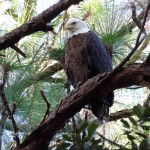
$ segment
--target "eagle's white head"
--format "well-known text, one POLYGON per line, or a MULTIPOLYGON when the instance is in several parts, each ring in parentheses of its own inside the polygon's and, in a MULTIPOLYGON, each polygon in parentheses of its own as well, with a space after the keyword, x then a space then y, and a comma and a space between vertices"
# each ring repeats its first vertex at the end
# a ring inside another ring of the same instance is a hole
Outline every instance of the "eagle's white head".
POLYGON ((79 19, 75 18, 70 18, 66 23, 64 27, 64 29, 68 31, 70 35, 71 38, 73 35, 77 35, 81 33, 85 33, 89 31, 90 30, 87 25, 86 22, 83 21, 79 19))

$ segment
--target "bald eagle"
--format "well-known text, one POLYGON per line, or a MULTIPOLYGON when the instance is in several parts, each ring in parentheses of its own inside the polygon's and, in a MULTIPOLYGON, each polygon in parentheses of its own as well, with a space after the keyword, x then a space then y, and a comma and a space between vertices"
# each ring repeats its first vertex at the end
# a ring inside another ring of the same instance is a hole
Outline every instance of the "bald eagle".
MULTIPOLYGON (((79 19, 75 18, 70 18, 66 23, 64 27, 69 33, 70 38, 68 39, 66 48, 65 59, 65 70, 69 80, 73 86, 75 88, 83 84, 89 79, 99 74, 112 71, 112 62, 111 57, 106 48, 101 41, 97 34, 90 30, 85 22, 79 19)), ((92 98, 94 99, 90 101, 91 109, 91 110, 96 117, 101 120, 105 117, 107 117, 109 113, 109 109, 113 104, 114 95, 113 91, 102 96, 96 95, 92 98)))

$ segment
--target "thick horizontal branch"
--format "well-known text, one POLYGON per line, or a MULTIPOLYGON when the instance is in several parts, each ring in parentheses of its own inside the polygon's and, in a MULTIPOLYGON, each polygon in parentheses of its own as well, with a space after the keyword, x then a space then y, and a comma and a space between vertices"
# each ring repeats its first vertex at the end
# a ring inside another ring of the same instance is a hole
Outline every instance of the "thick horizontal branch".
POLYGON ((77 4, 83 0, 60 0, 58 3, 52 6, 31 20, 17 28, 8 33, 1 37, 0 38, 0 50, 5 49, 5 48, 13 46, 16 43, 22 38, 35 32, 40 31, 45 31, 46 27, 47 29, 46 23, 50 22, 53 19, 59 14, 63 11, 69 8, 71 5, 76 4, 77 4))
POLYGON ((116 121, 123 118, 127 118, 133 115, 133 109, 126 109, 124 110, 118 111, 114 113, 111 113, 109 116, 108 121, 116 121))
POLYGON ((140 85, 150 87, 150 67, 148 64, 147 66, 143 65, 131 65, 131 66, 124 68, 116 73, 116 74, 112 76, 112 78, 108 80, 102 85, 101 86, 101 82, 106 75, 100 75, 96 76, 89 80, 83 85, 77 89, 75 90, 60 103, 60 104, 47 118, 36 130, 32 132, 18 148, 18 150, 25 150, 29 149, 31 150, 35 149, 39 150, 43 148, 47 148, 49 143, 52 138, 57 132, 59 130, 63 127, 70 117, 74 116, 77 112, 79 112, 81 108, 92 100, 93 100, 94 95, 97 94, 102 95, 110 91, 120 88, 127 87, 133 85, 140 85))

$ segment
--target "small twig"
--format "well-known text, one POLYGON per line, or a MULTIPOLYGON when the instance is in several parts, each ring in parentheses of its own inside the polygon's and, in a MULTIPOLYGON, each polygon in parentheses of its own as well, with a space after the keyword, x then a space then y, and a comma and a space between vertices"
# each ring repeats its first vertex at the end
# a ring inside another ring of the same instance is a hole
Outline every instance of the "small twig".
POLYGON ((20 143, 19 137, 18 134, 18 128, 13 115, 8 103, 7 99, 5 95, 4 90, 5 85, 8 75, 9 68, 9 64, 6 64, 3 68, 3 82, 0 86, 0 94, 3 104, 5 108, 8 113, 8 115, 12 121, 12 123, 14 130, 14 134, 15 132, 14 137, 14 139, 16 142, 17 147, 20 143))
POLYGON ((40 92, 41 96, 45 102, 47 106, 47 108, 44 116, 42 121, 41 122, 42 124, 44 120, 45 120, 49 113, 50 105, 50 104, 47 99, 44 93, 45 92, 41 90, 40 92))
POLYGON ((13 49, 14 49, 14 50, 25 58, 26 58, 26 54, 20 50, 17 46, 14 45, 10 47, 13 49))
MULTIPOLYGON (((132 18, 133 20, 140 30, 141 30, 142 25, 141 22, 137 19, 137 15, 135 3, 133 2, 131 2, 129 1, 130 4, 132 9, 132 18)), ((145 30, 142 31, 145 33, 145 30)))
POLYGON ((85 122, 87 122, 88 115, 88 111, 85 110, 85 122))
POLYGON ((76 133, 77 129, 76 121, 73 115, 72 119, 72 123, 74 132, 76 133))
POLYGON ((103 139, 116 146, 120 148, 123 146, 119 144, 114 141, 111 140, 107 138, 101 134, 97 132, 98 137, 99 136, 103 139))
MULTIPOLYGON (((84 117, 85 121, 86 122, 87 122, 88 112, 88 110, 85 110, 85 119, 84 117)), ((87 135, 85 130, 83 130, 82 135, 82 139, 87 135)))

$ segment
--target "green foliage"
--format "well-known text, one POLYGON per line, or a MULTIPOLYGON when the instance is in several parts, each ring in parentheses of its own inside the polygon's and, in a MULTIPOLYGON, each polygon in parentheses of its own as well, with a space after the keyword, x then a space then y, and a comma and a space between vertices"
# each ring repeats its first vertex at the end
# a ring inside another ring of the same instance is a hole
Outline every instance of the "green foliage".
POLYGON ((63 48, 59 47, 61 48, 55 49, 50 50, 49 54, 51 59, 53 59, 57 61, 61 61, 64 62, 65 50, 65 48, 61 47, 63 48))
POLYGON ((136 106, 134 106, 133 111, 133 112, 136 116, 136 119, 135 117, 131 117, 130 116, 129 121, 122 119, 121 121, 123 125, 125 128, 124 134, 126 135, 129 143, 130 143, 130 147, 129 148, 133 149, 146 150, 150 149, 150 136, 149 138, 150 130, 150 107, 145 107, 139 104, 136 106))
POLYGON ((118 7, 113 3, 108 3, 103 7, 103 11, 99 14, 99 17, 95 16, 92 19, 92 23, 90 19, 89 23, 91 27, 100 37, 105 45, 113 56, 113 61, 114 65, 115 65, 119 64, 121 60, 125 57, 125 54, 129 53, 130 49, 126 46, 129 41, 130 43, 130 44, 134 41, 133 34, 127 26, 129 23, 131 19, 129 14, 128 13, 123 13, 124 10, 116 8, 118 7))
POLYGON ((59 150, 63 149, 78 150, 95 150, 102 149, 102 143, 101 139, 95 137, 95 132, 99 125, 94 123, 94 122, 89 123, 87 122, 86 122, 82 124, 79 128, 76 133, 72 133, 72 135, 70 136, 66 134, 63 134, 62 136, 62 140, 63 142, 55 149, 59 150))
MULTIPOLYGON (((46 105, 41 96, 39 91, 43 90, 51 106, 49 111, 52 111, 58 104, 62 98, 66 95, 66 91, 64 90, 63 85, 59 80, 55 80, 55 76, 51 81, 46 75, 46 78, 38 78, 39 73, 42 73, 49 65, 53 63, 52 59, 58 61, 64 61, 65 49, 67 36, 63 32, 63 25, 67 18, 63 12, 51 22, 56 30, 56 34, 39 32, 25 37, 16 44, 22 51, 26 53, 27 57, 26 59, 16 53, 13 49, 9 48, 0 52, 6 56, 0 58, 0 69, 1 73, 0 75, 2 78, 4 65, 9 65, 8 76, 5 87, 5 91, 10 107, 14 101, 17 103, 17 108, 14 115, 19 129, 22 133, 23 139, 38 126, 45 113, 46 105)), ((127 26, 131 19, 127 12, 125 13, 117 9, 114 3, 108 3, 104 5, 101 0, 87 0, 76 6, 71 15, 73 17, 84 18, 87 14, 87 21, 92 30, 98 33, 98 34, 106 46, 107 47, 112 47, 114 63, 116 65, 127 55, 129 50, 126 46, 126 43, 132 44, 134 37, 134 32, 127 26)), ((78 120, 79 127, 76 132, 66 131, 64 130, 58 135, 63 137, 62 138, 57 149, 75 149, 95 150, 104 149, 103 141, 94 133, 98 127, 98 125, 94 123, 82 123, 81 127, 78 118, 78 120)), ((148 135, 150 130, 149 121, 149 116, 150 108, 144 108, 139 105, 134 107, 134 112, 138 119, 130 116, 129 121, 123 119, 121 120, 125 128, 125 133, 131 146, 128 147, 135 149, 145 149, 149 147, 149 142, 148 135)), ((26 0, 22 2, 19 0, 12 0, 9 7, 3 15, 7 18, 7 22, 2 20, 0 34, 2 35, 11 30, 32 19, 36 14, 36 10, 37 0, 26 0)), ((13 128, 9 119, 6 119, 6 125, 2 130, 1 134, 8 144, 4 143, 4 144, 8 150, 15 143, 9 141, 11 135, 7 136, 3 131, 8 130, 12 133, 13 128)), ((0 102, 0 107, 3 107, 2 102, 0 102)), ((126 149, 126 147, 123 146, 122 149, 126 149)))

